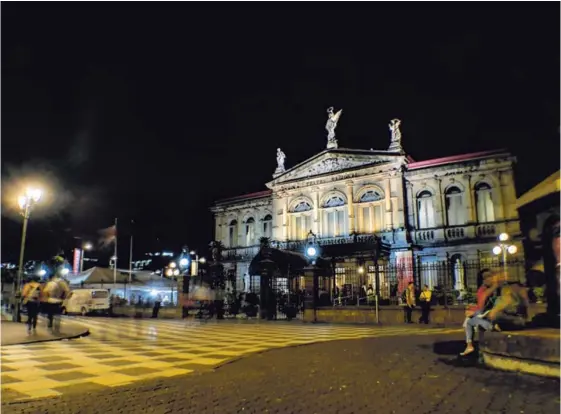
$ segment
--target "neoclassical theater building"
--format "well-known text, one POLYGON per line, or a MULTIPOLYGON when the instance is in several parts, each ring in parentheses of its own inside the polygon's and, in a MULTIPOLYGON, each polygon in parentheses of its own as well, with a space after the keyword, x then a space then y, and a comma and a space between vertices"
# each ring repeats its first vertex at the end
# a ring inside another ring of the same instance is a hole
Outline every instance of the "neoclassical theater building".
MULTIPOLYGON (((270 182, 266 183, 267 190, 218 201, 211 209, 215 218, 215 238, 225 246, 223 253, 225 267, 235 270, 240 290, 248 286, 248 266, 259 250, 260 237, 269 237, 278 248, 303 253, 311 230, 322 249, 322 256, 337 256, 337 284, 344 284, 345 273, 364 265, 367 275, 373 272, 371 256, 362 251, 367 240, 378 239, 385 248, 384 261, 409 265, 447 261, 459 265, 466 262, 494 260, 492 250, 500 233, 507 232, 518 248, 518 255, 523 255, 520 234, 513 169, 515 157, 503 150, 478 152, 420 161, 415 160, 404 151, 401 141, 400 120, 391 120, 389 147, 385 150, 339 148, 334 132, 341 110, 336 114, 329 114, 327 149, 298 164, 285 169, 285 156, 280 148, 277 152, 277 167, 270 182)), ((419 282, 433 285, 437 282, 426 270, 419 282)), ((467 284, 466 278, 456 278, 455 284, 467 284)))

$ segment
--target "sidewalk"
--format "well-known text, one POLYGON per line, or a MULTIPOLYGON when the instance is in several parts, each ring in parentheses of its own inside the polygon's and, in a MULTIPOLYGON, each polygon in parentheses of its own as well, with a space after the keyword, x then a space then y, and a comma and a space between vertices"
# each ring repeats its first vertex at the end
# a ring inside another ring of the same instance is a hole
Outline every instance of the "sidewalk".
MULTIPOLYGON (((55 334, 46 328, 46 319, 39 317, 36 333, 27 333, 27 325, 24 323, 11 322, 11 315, 2 313, 2 319, 0 328, 1 334, 1 346, 7 346, 12 345, 25 344, 78 338, 89 334, 89 329, 83 327, 66 320, 62 320, 61 325, 61 331, 55 334)), ((22 320, 26 322, 26 316, 22 314, 22 320)))

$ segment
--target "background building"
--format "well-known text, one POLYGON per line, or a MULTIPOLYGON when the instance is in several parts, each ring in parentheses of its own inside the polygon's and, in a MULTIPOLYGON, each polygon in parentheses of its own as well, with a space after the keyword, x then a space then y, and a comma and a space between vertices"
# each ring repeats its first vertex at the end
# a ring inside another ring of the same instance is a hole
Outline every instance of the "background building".
POLYGON ((402 148, 399 121, 390 123, 391 141, 388 151, 339 148, 335 140, 328 140, 328 148, 303 162, 288 169, 284 168, 284 153, 279 149, 277 156, 278 165, 272 180, 266 184, 268 190, 219 201, 212 208, 215 219, 215 239, 222 242, 225 247, 223 254, 226 267, 236 270, 239 290, 247 286, 249 263, 259 250, 259 238, 268 236, 279 249, 303 252, 311 231, 322 248, 322 257, 333 259, 337 285, 374 285, 374 265, 378 265, 382 273, 379 289, 382 296, 392 296, 392 282, 403 283, 404 277, 434 287, 438 285, 459 290, 476 287, 478 271, 484 266, 501 265, 492 252, 500 233, 507 232, 518 248, 517 258, 522 256, 513 167, 516 159, 505 150, 479 152, 416 162, 402 148), (390 281, 390 268, 400 273, 396 280, 390 281))

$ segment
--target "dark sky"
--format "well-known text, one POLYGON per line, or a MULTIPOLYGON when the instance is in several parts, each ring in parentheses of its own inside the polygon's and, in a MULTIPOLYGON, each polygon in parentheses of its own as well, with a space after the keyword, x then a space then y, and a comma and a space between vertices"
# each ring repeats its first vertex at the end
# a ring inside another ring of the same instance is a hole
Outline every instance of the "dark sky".
MULTIPOLYGON (((37 208, 30 225, 29 256, 48 257, 77 237, 91 238, 99 228, 110 226, 116 216, 124 223, 136 220, 136 242, 140 251, 158 247, 177 248, 186 243, 203 249, 212 238, 213 224, 208 208, 216 199, 264 189, 276 166, 275 149, 280 146, 286 154, 288 168, 326 148, 326 109, 331 106, 345 109, 336 133, 341 147, 386 149, 389 143, 388 120, 402 118, 403 146, 416 160, 507 146, 518 158, 517 182, 519 194, 559 168, 559 3, 218 3, 2 3, 2 260, 17 257, 22 222, 8 209, 7 187, 28 174, 38 174, 51 184, 51 203, 37 208)), ((129 249, 123 236, 118 248, 129 249)))

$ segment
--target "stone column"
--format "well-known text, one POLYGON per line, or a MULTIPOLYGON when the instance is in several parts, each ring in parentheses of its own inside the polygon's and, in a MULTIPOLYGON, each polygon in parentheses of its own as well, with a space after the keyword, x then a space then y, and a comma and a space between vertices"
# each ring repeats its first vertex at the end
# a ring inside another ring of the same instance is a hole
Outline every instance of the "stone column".
POLYGON ((508 170, 500 172, 501 176, 501 186, 502 198, 504 209, 504 219, 514 219, 518 217, 517 211, 515 206, 516 198, 514 178, 512 170, 508 170))
POLYGON ((503 191, 503 172, 499 171, 497 177, 498 187, 494 194, 497 199, 497 203, 499 206, 497 220, 506 220, 506 212, 505 199, 503 191))
POLYGON ((289 237, 289 223, 288 206, 289 208, 288 200, 288 196, 285 196, 283 200, 283 230, 282 234, 284 242, 285 241, 287 241, 289 237))
POLYGON ((391 195, 391 189, 390 178, 385 180, 385 186, 384 190, 385 194, 385 219, 386 229, 391 230, 393 227, 393 217, 391 195))
POLYGON ((467 219, 468 223, 474 223, 477 221, 475 205, 474 204, 475 197, 474 190, 472 183, 471 176, 470 174, 463 176, 467 183, 467 195, 468 199, 467 212, 467 219))
POLYGON ((314 188, 313 190, 312 197, 314 204, 313 208, 314 208, 313 212, 312 229, 313 233, 319 236, 321 227, 320 224, 319 201, 319 188, 314 188))
POLYGON ((416 202, 413 191, 413 184, 407 180, 406 184, 406 188, 408 212, 408 224, 411 229, 417 228, 417 213, 416 202))
POLYGON ((446 207, 445 196, 442 189, 442 180, 439 178, 435 176, 435 180, 437 183, 439 204, 439 208, 441 215, 441 225, 436 227, 447 227, 446 207))
POLYGON ((349 224, 348 229, 349 234, 356 232, 356 227, 354 209, 354 203, 353 196, 354 198, 353 189, 353 181, 346 181, 346 191, 348 211, 348 220, 349 224))

